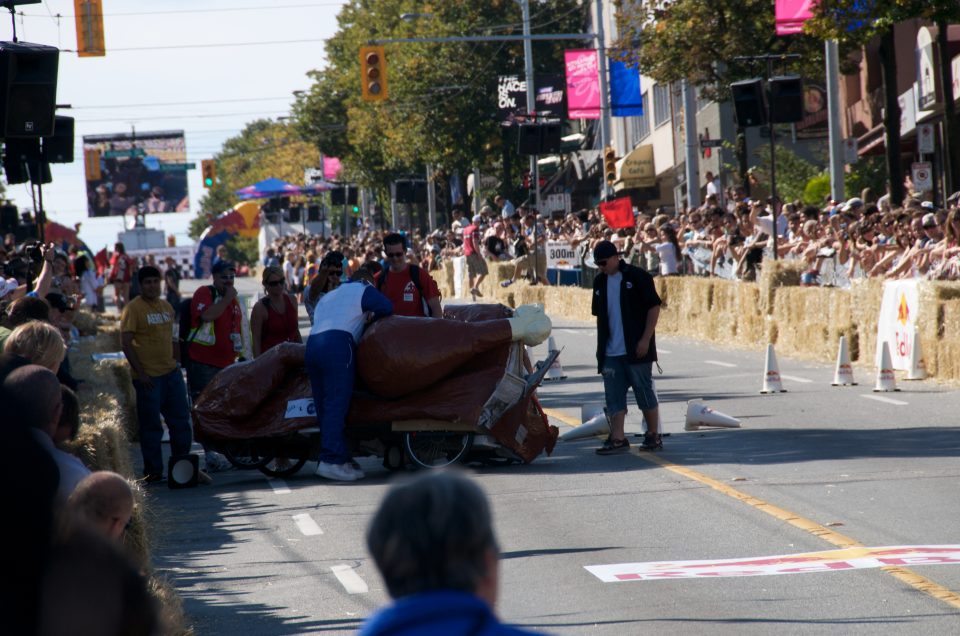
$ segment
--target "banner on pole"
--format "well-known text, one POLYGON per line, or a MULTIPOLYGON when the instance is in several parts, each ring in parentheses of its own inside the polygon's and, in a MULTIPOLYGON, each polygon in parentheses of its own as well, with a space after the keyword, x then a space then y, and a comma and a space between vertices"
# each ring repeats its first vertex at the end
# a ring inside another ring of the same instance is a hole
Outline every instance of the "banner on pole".
POLYGON ((568 117, 572 119, 599 119, 601 106, 598 71, 599 67, 597 51, 592 49, 565 50, 565 60, 567 95, 568 117))
POLYGON ((618 60, 610 60, 610 89, 611 111, 613 117, 643 116, 643 105, 640 84, 640 75, 638 69, 618 60))
POLYGON ((775 18, 776 32, 777 36, 792 35, 802 33, 803 22, 812 17, 812 7, 814 0, 776 0, 775 7, 775 18))
POLYGON ((634 220, 631 201, 629 197, 622 197, 612 201, 600 203, 599 208, 607 224, 613 229, 617 229, 633 227, 634 220))

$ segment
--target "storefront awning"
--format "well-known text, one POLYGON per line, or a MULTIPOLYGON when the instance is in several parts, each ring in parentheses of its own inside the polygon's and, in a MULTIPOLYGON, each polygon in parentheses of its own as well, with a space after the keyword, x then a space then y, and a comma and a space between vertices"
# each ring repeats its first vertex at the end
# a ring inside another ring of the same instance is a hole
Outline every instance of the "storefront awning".
POLYGON ((622 188, 635 188, 650 187, 656 185, 656 172, 654 160, 654 148, 652 144, 646 144, 637 147, 617 162, 616 167, 616 184, 622 184, 622 188))

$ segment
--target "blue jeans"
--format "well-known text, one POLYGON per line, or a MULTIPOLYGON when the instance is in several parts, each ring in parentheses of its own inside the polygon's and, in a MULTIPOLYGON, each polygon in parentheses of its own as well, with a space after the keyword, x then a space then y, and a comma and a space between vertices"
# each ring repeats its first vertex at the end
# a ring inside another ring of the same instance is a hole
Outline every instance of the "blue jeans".
POLYGON ((343 464, 351 459, 343 432, 354 385, 356 364, 355 353, 356 348, 351 335, 343 331, 326 331, 309 337, 306 345, 305 364, 310 380, 316 409, 318 425, 321 430, 321 450, 319 461, 332 464, 343 464))
POLYGON ((606 406, 610 415, 626 411, 627 407, 626 397, 628 388, 632 388, 638 406, 641 411, 651 410, 658 406, 658 401, 652 377, 652 363, 641 363, 629 364, 626 355, 621 356, 605 356, 603 371, 603 381, 606 406))
POLYGON ((162 413, 170 434, 171 453, 175 456, 189 453, 192 442, 192 435, 186 387, 179 366, 172 371, 162 376, 152 377, 152 388, 148 388, 136 379, 133 380, 136 396, 141 451, 146 475, 164 474, 161 447, 163 431, 160 419, 162 413))

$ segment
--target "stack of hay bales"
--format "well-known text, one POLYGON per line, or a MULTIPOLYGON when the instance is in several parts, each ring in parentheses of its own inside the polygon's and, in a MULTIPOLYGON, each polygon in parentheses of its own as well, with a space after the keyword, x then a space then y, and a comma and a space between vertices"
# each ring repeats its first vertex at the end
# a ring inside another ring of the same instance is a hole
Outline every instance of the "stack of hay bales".
POLYGON ((779 352, 807 359, 827 360, 836 355, 839 336, 846 336, 849 343, 853 341, 855 332, 852 314, 851 295, 848 291, 831 288, 801 287, 784 287, 776 290, 776 300, 772 317, 773 323, 779 326, 775 343, 779 352))

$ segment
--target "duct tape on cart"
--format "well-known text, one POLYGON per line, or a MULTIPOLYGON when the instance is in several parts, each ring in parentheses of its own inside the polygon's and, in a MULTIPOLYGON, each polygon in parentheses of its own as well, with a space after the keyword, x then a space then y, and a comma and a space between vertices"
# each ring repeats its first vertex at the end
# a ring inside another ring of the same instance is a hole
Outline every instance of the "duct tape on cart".
POLYGON ((313 398, 302 398, 304 399, 289 400, 287 403, 284 419, 296 419, 316 416, 316 407, 313 398))

